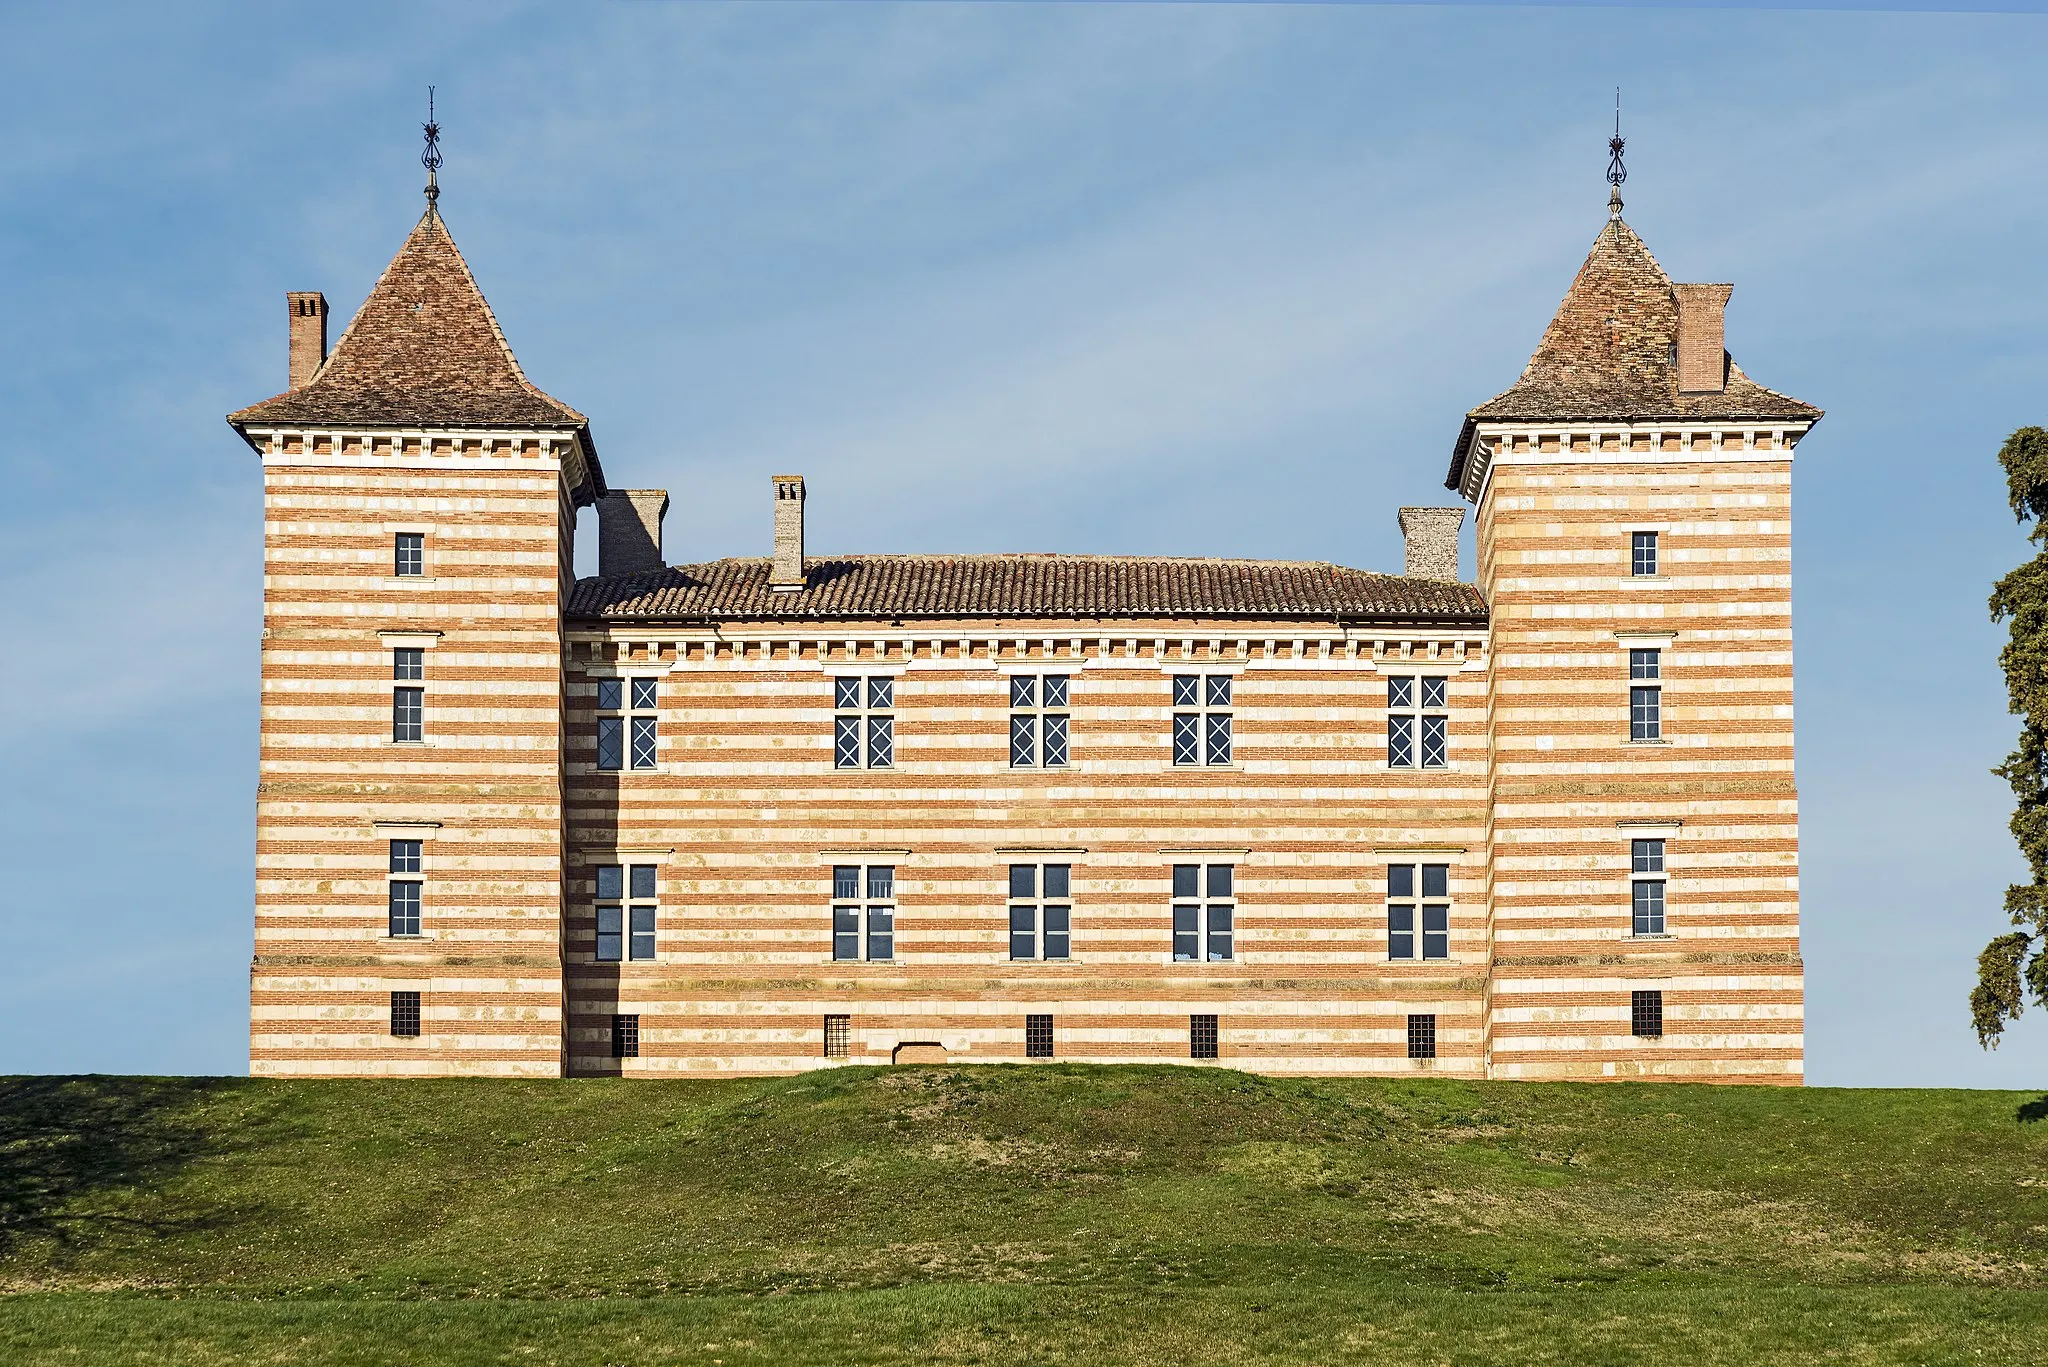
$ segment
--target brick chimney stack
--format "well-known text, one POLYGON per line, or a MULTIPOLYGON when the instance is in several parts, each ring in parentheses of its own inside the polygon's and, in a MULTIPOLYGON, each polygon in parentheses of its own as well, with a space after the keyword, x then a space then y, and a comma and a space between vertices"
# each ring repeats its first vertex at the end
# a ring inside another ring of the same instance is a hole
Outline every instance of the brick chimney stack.
POLYGON ((796 591, 805 587, 804 542, 804 520, 805 486, 801 475, 772 475, 774 506, 773 559, 769 582, 771 588, 780 591, 796 591))
POLYGON ((652 489, 619 490, 611 490, 598 501, 599 531, 599 575, 606 576, 657 570, 665 567, 662 545, 662 523, 670 500, 666 490, 652 489))
POLYGON ((1464 506, 1452 507, 1403 507, 1398 510, 1398 521, 1405 539, 1404 576, 1453 583, 1459 582, 1459 534, 1466 512, 1464 506))
POLYGON ((1724 315, 1733 288, 1732 284, 1678 284, 1673 286, 1679 308, 1678 367, 1679 389, 1682 393, 1717 393, 1725 391, 1726 367, 1724 315))
POLYGON ((328 304, 321 292, 288 292, 289 328, 288 369, 288 389, 296 390, 308 383, 326 358, 328 304))

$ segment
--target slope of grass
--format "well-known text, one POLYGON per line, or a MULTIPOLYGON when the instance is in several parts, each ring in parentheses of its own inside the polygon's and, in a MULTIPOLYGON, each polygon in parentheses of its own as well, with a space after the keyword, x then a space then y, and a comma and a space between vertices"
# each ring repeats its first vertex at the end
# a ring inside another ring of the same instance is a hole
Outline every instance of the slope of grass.
POLYGON ((967 1362, 1973 1362, 2033 1360, 2048 1326, 2048 1128, 2013 1094, 1265 1079, 1214 1069, 1046 1067, 837 1070, 777 1081, 430 1082, 59 1079, 0 1080, 0 1343, 0 1360, 28 1363, 967 1362))

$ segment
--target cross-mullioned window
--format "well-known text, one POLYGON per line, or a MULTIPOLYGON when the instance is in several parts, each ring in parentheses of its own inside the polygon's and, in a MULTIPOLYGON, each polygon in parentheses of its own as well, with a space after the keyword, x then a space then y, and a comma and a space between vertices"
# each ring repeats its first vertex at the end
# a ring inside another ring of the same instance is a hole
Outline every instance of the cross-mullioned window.
POLYGON ((1064 768, 1069 762, 1070 716, 1068 706, 1070 676, 1062 674, 1019 674, 1010 677, 1010 765, 1015 768, 1064 768))
POLYGON ((1014 864, 1009 867, 1009 943, 1011 960, 1062 960, 1070 957, 1071 907, 1071 866, 1066 864, 1014 864))
POLYGON ((1395 676, 1387 678, 1387 763, 1390 768, 1442 768, 1448 765, 1447 733, 1448 680, 1440 676, 1395 676))
POLYGON ((1173 866, 1172 945, 1174 960, 1186 962, 1224 962, 1234 960, 1234 866, 1227 864, 1189 864, 1173 866))
POLYGON ((894 754, 893 679, 880 676, 834 678, 834 767, 846 769, 892 769, 894 754))
POLYGON ((1666 933, 1666 842, 1662 839, 1637 839, 1632 841, 1631 862, 1632 931, 1637 935, 1661 935, 1666 933))
POLYGON ((604 771, 633 770, 653 770, 658 764, 658 679, 653 676, 597 680, 597 767, 604 771))
POLYGON ((1634 577, 1657 576, 1659 572, 1659 533, 1652 531, 1632 532, 1631 559, 1631 572, 1634 577))
POLYGON ((595 909, 596 934, 595 957, 599 962, 652 961, 656 958, 656 930, 658 915, 658 867, 650 864, 597 865, 595 909))
POLYGON ((1440 864, 1399 864, 1387 866, 1387 952, 1389 960, 1448 959, 1449 866, 1440 864))
POLYGON ((1629 653, 1630 701, 1630 740, 1661 740, 1661 650, 1652 648, 1631 648, 1629 653))
POLYGON ((422 934, 423 881, 419 876, 423 871, 423 841, 415 839, 394 839, 389 841, 388 865, 391 876, 387 886, 388 914, 388 935, 395 937, 416 937, 422 934))
POLYGON ((392 694, 392 741, 397 742, 419 742, 423 740, 424 717, 424 691, 422 687, 401 685, 394 687, 392 694))
POLYGON ((1230 765, 1233 751, 1232 676, 1227 674, 1173 676, 1172 762, 1178 766, 1230 765))
POLYGON ((894 866, 835 866, 833 870, 833 957, 835 961, 885 961, 894 959, 894 866))

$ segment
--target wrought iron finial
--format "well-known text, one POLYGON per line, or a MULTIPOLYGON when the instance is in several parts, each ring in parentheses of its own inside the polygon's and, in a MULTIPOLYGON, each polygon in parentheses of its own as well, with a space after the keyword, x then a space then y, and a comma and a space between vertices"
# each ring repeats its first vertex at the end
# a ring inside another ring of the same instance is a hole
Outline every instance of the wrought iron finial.
POLYGON ((423 126, 425 146, 420 160, 428 173, 428 181, 425 192, 430 209, 435 206, 439 195, 437 180, 438 169, 443 162, 439 142, 440 130, 434 114, 434 86, 429 86, 429 119, 423 126))
POLYGON ((1611 218, 1619 220, 1623 206, 1619 188, 1626 181, 1627 175, 1623 160, 1625 141, 1620 132, 1620 88, 1617 86, 1614 131, 1609 142, 1610 159, 1606 177, 1611 187, 1609 205, 1611 218))

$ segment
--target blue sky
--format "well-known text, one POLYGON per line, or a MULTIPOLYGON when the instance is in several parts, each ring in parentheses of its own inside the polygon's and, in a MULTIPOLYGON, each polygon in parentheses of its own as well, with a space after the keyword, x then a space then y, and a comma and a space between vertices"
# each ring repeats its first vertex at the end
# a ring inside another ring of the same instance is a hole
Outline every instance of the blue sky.
POLYGON ((1297 557, 1397 569, 1396 505, 1435 502, 1459 416, 1515 377, 1604 218, 1604 147, 1616 84, 1626 99, 1628 217, 1676 277, 1734 281, 1729 347, 1753 377, 1830 410, 1796 461, 1796 595, 1810 1076, 1816 1083, 2043 1086, 2048 1020, 2031 1013, 1996 1055, 1976 1049, 1963 1000, 2006 882, 2021 874, 1994 765, 2010 746, 1987 587, 2030 550, 2006 511, 1993 453, 2010 428, 2047 421, 2048 129, 2037 98, 2048 28, 2040 14, 1352 5, 9 6, 0 45, 17 56, 0 94, 0 469, 0 855, 0 1071, 236 1072, 245 1069, 260 542, 258 466, 220 416, 283 385, 283 291, 326 290, 340 328, 418 214, 424 87, 439 86, 446 215, 532 379, 590 415, 613 483, 671 489, 670 558, 766 552, 768 472, 807 474, 813 546, 825 551, 1028 549, 1297 557))

